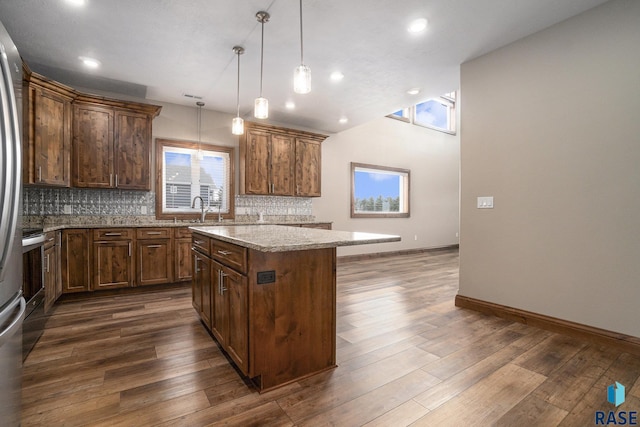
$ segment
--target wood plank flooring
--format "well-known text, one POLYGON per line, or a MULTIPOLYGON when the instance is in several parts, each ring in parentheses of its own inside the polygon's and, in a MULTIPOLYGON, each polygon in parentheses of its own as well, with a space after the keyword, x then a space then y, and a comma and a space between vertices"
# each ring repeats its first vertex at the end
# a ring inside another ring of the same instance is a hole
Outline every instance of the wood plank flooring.
POLYGON ((606 400, 606 387, 616 381, 626 385, 627 399, 617 410, 640 411, 640 357, 540 329, 455 307, 454 300, 458 285, 458 254, 455 249, 419 254, 338 263, 337 368, 263 394, 256 393, 234 369, 200 323, 191 305, 190 287, 143 294, 113 296, 59 303, 42 337, 24 365, 22 426, 250 426, 255 425, 284 426, 489 426, 593 426, 595 411, 616 410, 606 400))

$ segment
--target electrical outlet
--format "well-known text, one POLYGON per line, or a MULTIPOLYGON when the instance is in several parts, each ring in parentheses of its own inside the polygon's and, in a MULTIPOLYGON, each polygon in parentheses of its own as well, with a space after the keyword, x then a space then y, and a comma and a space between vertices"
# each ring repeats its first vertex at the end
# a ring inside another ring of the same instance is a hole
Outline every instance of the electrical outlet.
POLYGON ((415 236, 414 234, 414 241, 417 241, 418 239, 417 233, 415 236))
POLYGON ((147 206, 141 206, 141 213, 142 215, 146 215, 147 213, 147 206))

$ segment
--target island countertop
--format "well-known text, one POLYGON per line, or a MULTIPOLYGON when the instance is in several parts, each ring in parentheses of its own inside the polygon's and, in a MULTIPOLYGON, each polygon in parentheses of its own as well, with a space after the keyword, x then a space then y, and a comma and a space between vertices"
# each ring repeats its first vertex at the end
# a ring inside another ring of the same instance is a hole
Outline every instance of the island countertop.
POLYGON ((264 252, 278 252, 328 248, 342 246, 349 246, 366 244, 395 242, 401 240, 400 236, 383 234, 316 229, 276 225, 248 225, 244 226, 237 225, 233 226, 191 226, 190 230, 240 246, 264 252))

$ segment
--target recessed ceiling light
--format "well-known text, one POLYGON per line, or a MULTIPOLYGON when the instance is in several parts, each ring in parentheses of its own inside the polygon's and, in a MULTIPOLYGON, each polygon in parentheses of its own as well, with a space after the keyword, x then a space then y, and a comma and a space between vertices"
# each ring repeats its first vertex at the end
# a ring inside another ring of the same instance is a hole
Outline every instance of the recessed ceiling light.
POLYGON ((344 78, 344 74, 343 73, 339 71, 334 71, 336 72, 331 73, 330 78, 333 81, 338 82, 336 81, 340 81, 344 78))
POLYGON ((286 101, 285 107, 290 110, 295 109, 295 103, 292 101, 288 101, 287 103, 286 101))
POLYGON ((66 2, 72 5, 77 6, 83 6, 86 4, 86 0, 66 0, 66 2))
POLYGON ((407 89, 407 93, 411 95, 415 95, 420 93, 421 91, 421 89, 419 88, 412 88, 408 90, 407 89))
POLYGON ((100 62, 96 59, 88 57, 82 56, 80 56, 79 59, 86 67, 91 68, 96 68, 100 66, 100 62))
POLYGON ((425 30, 426 30, 428 22, 426 18, 420 18, 411 22, 408 28, 407 29, 408 32, 413 33, 419 33, 425 30))
POLYGON ((344 117, 342 117, 339 119, 339 123, 344 124, 346 124, 348 122, 348 118, 344 117))

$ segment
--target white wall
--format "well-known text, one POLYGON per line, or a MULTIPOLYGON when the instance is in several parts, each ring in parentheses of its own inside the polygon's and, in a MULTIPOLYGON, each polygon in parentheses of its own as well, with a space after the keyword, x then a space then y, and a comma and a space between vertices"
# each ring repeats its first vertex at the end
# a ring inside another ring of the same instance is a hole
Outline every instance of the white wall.
POLYGON ((374 232, 401 235, 402 242, 338 248, 338 255, 345 255, 447 246, 458 243, 459 211, 459 137, 384 117, 331 136, 322 143, 322 197, 313 200, 313 209, 317 219, 332 222, 335 230, 374 232), (351 186, 350 182, 351 162, 410 169, 410 218, 390 218, 386 219, 350 218, 351 186))
POLYGON ((634 336, 640 337, 640 56, 640 2, 632 0, 615 0, 461 66, 462 117, 461 144, 461 190, 460 295, 514 307, 634 336), (476 196, 495 196, 495 208, 491 210, 476 209, 476 196))

